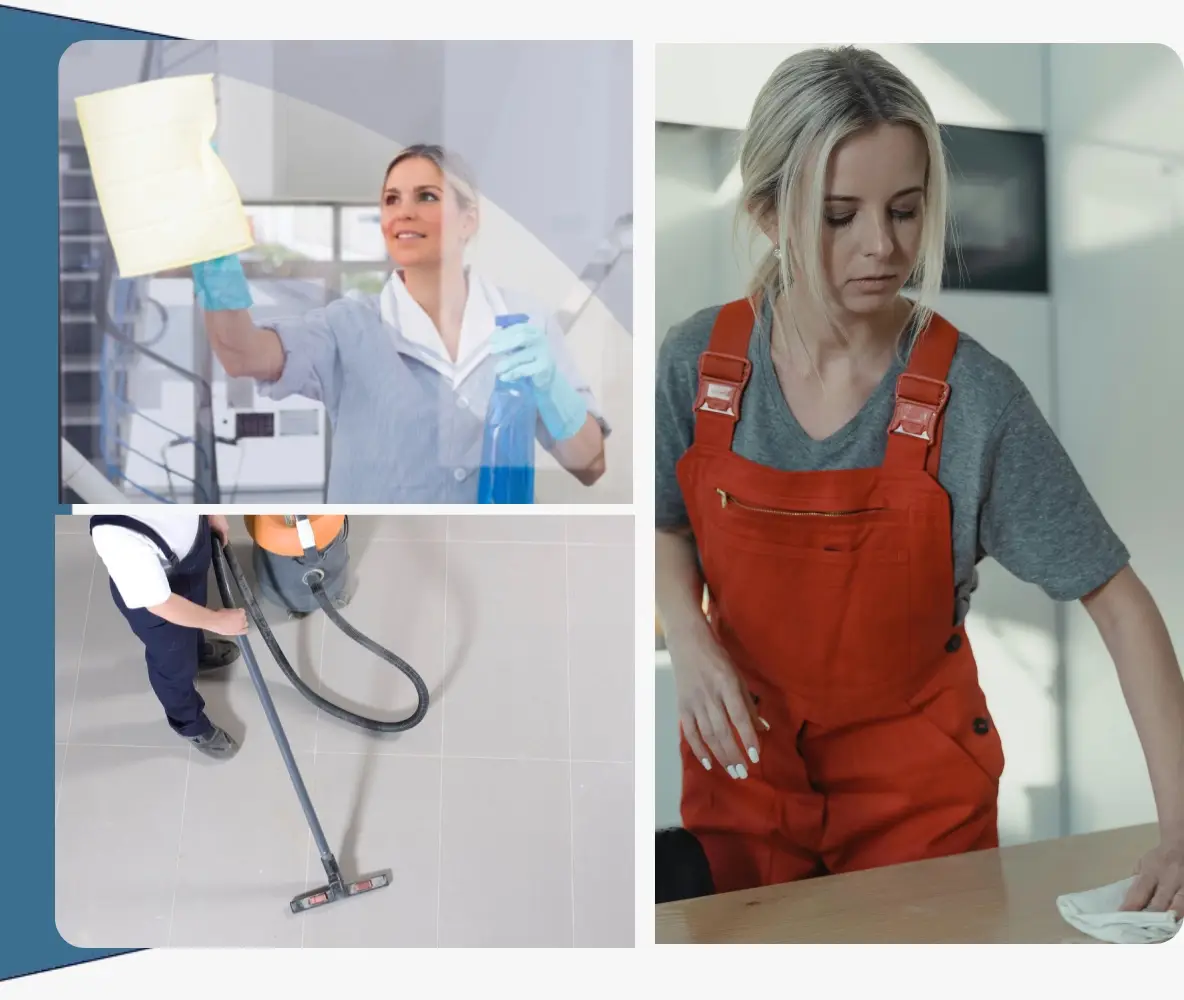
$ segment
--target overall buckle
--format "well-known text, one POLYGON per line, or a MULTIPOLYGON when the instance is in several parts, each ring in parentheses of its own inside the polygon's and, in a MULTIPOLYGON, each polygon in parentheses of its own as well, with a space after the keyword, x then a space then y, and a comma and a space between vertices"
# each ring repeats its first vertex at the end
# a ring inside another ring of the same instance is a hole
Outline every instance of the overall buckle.
POLYGON ((949 399, 950 388, 947 382, 906 372, 898 378, 896 393, 896 406, 888 433, 905 435, 932 444, 935 438, 937 422, 949 399), (911 391, 905 388, 911 383, 911 391))
POLYGON ((741 397, 751 374, 751 364, 748 360, 711 352, 704 352, 699 358, 699 386, 694 408, 695 412, 704 411, 716 413, 734 420, 739 420, 741 397))

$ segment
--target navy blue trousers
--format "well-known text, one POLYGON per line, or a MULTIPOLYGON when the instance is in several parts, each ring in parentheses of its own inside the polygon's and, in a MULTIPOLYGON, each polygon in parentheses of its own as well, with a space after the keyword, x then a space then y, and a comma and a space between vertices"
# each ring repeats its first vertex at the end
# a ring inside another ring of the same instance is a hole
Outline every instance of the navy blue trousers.
MULTIPOLYGON (((198 666, 205 640, 202 630, 184 627, 171 623, 145 609, 128 609, 112 582, 111 592, 116 604, 136 635, 144 644, 149 680, 173 730, 184 737, 204 736, 214 727, 204 713, 205 703, 195 687, 198 666)), ((193 548, 170 573, 169 580, 172 592, 202 606, 207 605, 208 577, 212 559, 212 542, 209 528, 203 519, 193 548)))

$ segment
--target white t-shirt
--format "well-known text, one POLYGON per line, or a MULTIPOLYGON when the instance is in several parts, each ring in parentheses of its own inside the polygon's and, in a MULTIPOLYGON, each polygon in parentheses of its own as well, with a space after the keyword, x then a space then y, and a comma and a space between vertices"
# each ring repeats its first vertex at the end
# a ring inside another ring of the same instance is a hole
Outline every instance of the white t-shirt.
MULTIPOLYGON (((167 578, 168 558, 152 540, 134 531, 114 525, 101 525, 94 528, 91 535, 95 548, 119 594, 129 609, 154 607, 167 601, 172 592, 167 578)), ((194 548, 200 523, 200 516, 196 514, 150 511, 141 513, 138 509, 134 518, 155 531, 171 549, 180 561, 194 548)))
POLYGON ((383 320, 398 329, 403 337, 425 350, 422 360, 446 378, 455 390, 488 356, 488 342, 496 327, 496 317, 506 312, 506 306, 496 288, 473 271, 468 270, 469 288, 463 315, 456 361, 451 360, 435 325, 424 309, 413 298, 397 272, 391 274, 380 296, 380 310, 383 320))

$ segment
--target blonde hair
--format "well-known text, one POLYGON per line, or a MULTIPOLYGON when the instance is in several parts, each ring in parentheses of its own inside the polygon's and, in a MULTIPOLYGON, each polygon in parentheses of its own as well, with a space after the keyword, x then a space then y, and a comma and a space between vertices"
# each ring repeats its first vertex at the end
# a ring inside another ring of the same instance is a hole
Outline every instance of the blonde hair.
POLYGON ((928 152, 921 242, 915 265, 906 282, 920 290, 906 329, 924 330, 942 282, 948 220, 948 175, 939 126, 926 99, 912 81, 878 53, 850 46, 806 50, 786 59, 767 80, 756 99, 740 149, 740 169, 743 186, 737 221, 777 222, 777 258, 772 247, 763 253, 746 293, 756 309, 765 296, 771 304, 788 291, 793 280, 791 264, 799 270, 806 290, 834 326, 833 310, 825 281, 821 250, 826 168, 836 147, 848 137, 882 124, 913 126, 924 139, 928 152))
POLYGON ((409 159, 424 159, 433 163, 439 170, 453 190, 461 209, 475 208, 478 204, 479 195, 471 173, 464 161, 456 154, 444 149, 441 145, 424 143, 407 146, 389 163, 384 174, 384 187, 391 171, 399 164, 409 159))

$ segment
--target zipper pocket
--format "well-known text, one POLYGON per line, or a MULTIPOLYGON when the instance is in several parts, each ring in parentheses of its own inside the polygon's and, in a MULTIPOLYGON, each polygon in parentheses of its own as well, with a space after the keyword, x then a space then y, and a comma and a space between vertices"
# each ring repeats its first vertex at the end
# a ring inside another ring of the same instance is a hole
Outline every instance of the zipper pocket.
POLYGON ((718 488, 715 490, 721 499, 721 508, 726 509, 730 504, 749 512, 794 517, 846 517, 884 511, 886 507, 876 507, 839 511, 819 511, 785 510, 754 506, 744 503, 722 489, 718 488))

